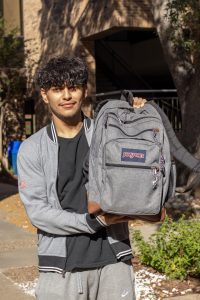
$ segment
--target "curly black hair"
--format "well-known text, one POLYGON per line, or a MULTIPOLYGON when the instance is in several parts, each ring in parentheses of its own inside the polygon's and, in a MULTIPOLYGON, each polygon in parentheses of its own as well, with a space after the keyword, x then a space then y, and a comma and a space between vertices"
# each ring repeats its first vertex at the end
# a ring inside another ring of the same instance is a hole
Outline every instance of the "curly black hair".
POLYGON ((88 76, 88 72, 86 64, 81 58, 77 57, 68 58, 67 56, 60 56, 53 58, 43 67, 38 71, 37 75, 36 80, 40 88, 48 90, 52 87, 60 87, 66 84, 68 87, 75 86, 83 86, 87 84, 88 76))

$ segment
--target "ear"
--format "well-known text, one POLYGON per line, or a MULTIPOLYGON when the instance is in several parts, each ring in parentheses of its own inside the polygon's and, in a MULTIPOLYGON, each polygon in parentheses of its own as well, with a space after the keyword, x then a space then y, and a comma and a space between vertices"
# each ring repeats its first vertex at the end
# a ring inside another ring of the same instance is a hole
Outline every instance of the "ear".
POLYGON ((45 89, 40 89, 40 93, 44 102, 47 104, 49 103, 47 95, 47 91, 46 93, 45 89))

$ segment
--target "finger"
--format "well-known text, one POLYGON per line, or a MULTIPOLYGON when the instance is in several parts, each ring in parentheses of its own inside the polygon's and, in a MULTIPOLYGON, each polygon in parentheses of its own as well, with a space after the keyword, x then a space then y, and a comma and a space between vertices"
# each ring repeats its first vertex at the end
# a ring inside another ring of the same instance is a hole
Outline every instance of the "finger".
POLYGON ((133 107, 138 108, 143 107, 146 102, 147 102, 146 99, 144 99, 140 97, 134 97, 133 106, 133 107))
POLYGON ((167 214, 166 213, 166 208, 162 208, 161 214, 161 218, 160 220, 162 223, 165 219, 167 214))

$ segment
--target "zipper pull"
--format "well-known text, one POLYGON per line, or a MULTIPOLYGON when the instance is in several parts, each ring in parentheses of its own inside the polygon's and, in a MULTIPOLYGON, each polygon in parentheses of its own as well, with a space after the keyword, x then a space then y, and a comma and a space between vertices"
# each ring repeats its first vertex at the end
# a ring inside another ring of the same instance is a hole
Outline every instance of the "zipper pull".
POLYGON ((153 172, 153 183, 152 181, 153 185, 153 189, 156 189, 158 185, 159 175, 158 177, 159 169, 158 167, 154 167, 152 168, 153 172))
POLYGON ((165 159, 163 155, 163 150, 161 149, 160 163, 161 171, 163 175, 164 178, 165 176, 165 159))
POLYGON ((153 137, 155 144, 159 146, 160 148, 161 143, 158 141, 157 136, 160 131, 159 128, 154 128, 152 129, 153 133, 153 137))
POLYGON ((119 117, 117 118, 121 126, 123 123, 122 121, 119 117))

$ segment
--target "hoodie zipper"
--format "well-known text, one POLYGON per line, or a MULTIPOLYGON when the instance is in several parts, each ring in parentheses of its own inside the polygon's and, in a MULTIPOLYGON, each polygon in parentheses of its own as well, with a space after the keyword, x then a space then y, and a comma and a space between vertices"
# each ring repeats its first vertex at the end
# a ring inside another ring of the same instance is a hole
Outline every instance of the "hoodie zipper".
MULTIPOLYGON (((57 165, 56 180, 55 186, 56 190, 57 200, 58 203, 60 208, 63 210, 63 209, 60 203, 58 193, 58 178, 59 174, 58 163, 59 150, 59 146, 57 138, 57 135, 56 138, 54 142, 56 143, 57 149, 57 165)), ((66 256, 63 270, 62 271, 62 277, 65 278, 66 271, 67 259, 67 236, 66 238, 66 244, 65 242, 66 250, 66 256)), ((55 135, 56 135, 56 132, 54 127, 55 135)), ((53 136, 53 131, 52 134, 53 136)), ((52 125, 54 126, 54 124, 52 125)), ((52 131, 52 128, 51 129, 52 131)))

